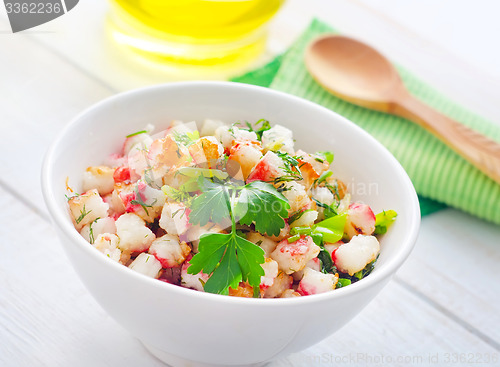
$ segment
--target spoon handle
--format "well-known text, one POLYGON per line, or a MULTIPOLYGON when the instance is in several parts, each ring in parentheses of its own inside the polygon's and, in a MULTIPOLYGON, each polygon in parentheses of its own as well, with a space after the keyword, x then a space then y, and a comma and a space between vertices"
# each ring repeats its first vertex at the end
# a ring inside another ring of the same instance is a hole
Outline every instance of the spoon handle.
POLYGON ((406 118, 418 124, 436 136, 456 152, 496 182, 500 184, 500 144, 452 119, 438 112, 422 102, 408 93, 401 93, 395 104, 393 113, 406 118))

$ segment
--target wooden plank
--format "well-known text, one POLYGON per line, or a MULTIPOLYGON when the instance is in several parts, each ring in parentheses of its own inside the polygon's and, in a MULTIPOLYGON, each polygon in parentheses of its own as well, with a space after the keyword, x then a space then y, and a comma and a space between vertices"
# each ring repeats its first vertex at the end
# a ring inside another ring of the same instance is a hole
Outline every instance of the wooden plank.
POLYGON ((298 366, 304 367, 321 366, 365 366, 376 365, 407 366, 412 365, 423 366, 442 365, 465 366, 480 358, 484 362, 486 358, 499 357, 499 352, 438 311, 433 307, 393 281, 353 320, 336 333, 318 344, 302 352, 271 364, 272 367, 298 366), (461 353, 464 357, 456 363, 450 362, 456 357, 460 358, 461 353))
POLYGON ((147 366, 164 366, 147 353, 141 344, 117 324, 103 311, 86 290, 70 266, 50 224, 1 188, 0 189, 1 224, 0 241, 3 254, 0 259, 0 365, 12 367, 37 366, 63 367, 112 366, 147 366))
POLYGON ((2 88, 0 88, 0 115, 2 138, 0 149, 0 165, 2 169, 0 183, 28 201, 41 211, 46 211, 41 195, 39 176, 44 153, 59 131, 77 114, 92 104, 110 95, 111 90, 56 56, 27 35, 18 35, 1 35, 0 40, 1 55, 0 59, 2 88))
MULTIPOLYGON (((9 208, 0 212, 2 224, 9 231, 2 231, 2 242, 3 255, 0 259, 0 330, 0 365, 11 366, 135 366, 139 365, 158 366, 162 365, 147 353, 137 341, 113 321, 96 303, 87 292, 70 267, 50 225, 8 193, 0 188, 0 208, 9 208)), ((354 320, 338 332, 319 344, 303 352, 272 363, 272 367, 287 366, 315 366, 318 358, 342 358, 350 362, 353 358, 396 358, 402 356, 423 357, 437 353, 444 359, 446 353, 466 352, 487 354, 496 352, 480 339, 395 282, 391 282, 373 302, 354 320)))
POLYGON ((460 319, 465 327, 473 327, 472 332, 479 332, 484 339, 500 350, 500 316, 499 312, 500 296, 499 288, 500 274, 498 267, 500 260, 500 228, 458 211, 448 210, 444 212, 438 213, 424 219, 418 242, 413 253, 397 275, 398 279, 426 297, 452 316, 460 319))

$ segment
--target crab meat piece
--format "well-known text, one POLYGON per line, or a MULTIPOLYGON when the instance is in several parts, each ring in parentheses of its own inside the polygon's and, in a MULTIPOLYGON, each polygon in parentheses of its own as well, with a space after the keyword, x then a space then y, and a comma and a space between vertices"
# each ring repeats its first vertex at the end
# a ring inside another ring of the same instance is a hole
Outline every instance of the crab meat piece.
MULTIPOLYGON (((289 224, 285 221, 285 225, 280 231, 279 235, 277 236, 269 236, 270 239, 274 241, 278 242, 284 239, 285 238, 289 237, 290 233, 290 228, 289 224)), ((275 246, 273 249, 274 250, 275 246)))
POLYGON ((113 179, 115 183, 120 183, 124 182, 129 184, 131 180, 131 176, 130 167, 123 165, 125 166, 120 166, 115 169, 113 175, 113 179))
POLYGON ((155 256, 155 257, 161 264, 163 268, 167 268, 180 267, 192 250, 184 241, 180 242, 177 236, 167 234, 154 240, 149 248, 149 253, 155 256))
POLYGON ((184 204, 175 202, 166 202, 163 207, 161 215, 159 222, 159 226, 165 230, 168 234, 175 235, 180 235, 186 232, 189 227, 189 210, 184 204))
POLYGON ((116 221, 116 233, 120 240, 118 247, 122 250, 128 252, 142 252, 148 250, 155 237, 151 230, 146 226, 146 222, 136 214, 132 213, 127 213, 120 216, 116 221))
POLYGON ((154 169, 161 174, 165 174, 175 166, 176 167, 188 166, 193 161, 188 149, 183 145, 176 142, 173 136, 169 134, 164 138, 155 140, 151 145, 148 155, 149 165, 154 169))
POLYGON ((203 123, 202 127, 200 131, 200 136, 214 136, 215 134, 216 129, 225 124, 222 121, 218 120, 209 119, 205 119, 203 123))
POLYGON ((344 213, 349 209, 351 198, 351 196, 348 192, 340 201, 338 206, 337 209, 337 213, 340 214, 344 213))
POLYGON ((117 246, 119 242, 119 238, 115 234, 106 233, 102 234, 98 234, 94 242, 94 247, 105 255, 113 260, 119 263, 122 257, 122 252, 117 246))
POLYGON ((189 274, 186 270, 190 267, 189 259, 184 262, 181 268, 181 285, 187 288, 194 289, 198 291, 204 291, 203 285, 208 281, 210 275, 200 272, 197 274, 189 274))
POLYGON ((308 227, 312 226, 318 217, 318 211, 314 210, 305 210, 307 211, 303 211, 299 218, 293 221, 290 225, 291 228, 296 227, 301 227, 306 226, 308 227))
POLYGON ((96 189, 100 195, 104 195, 108 194, 112 192, 114 187, 114 182, 113 175, 115 170, 109 167, 105 166, 98 166, 96 167, 88 167, 83 176, 83 181, 82 185, 83 191, 88 191, 92 189, 96 189))
POLYGON ((374 213, 368 205, 359 203, 352 203, 349 207, 347 214, 347 219, 344 230, 346 234, 349 239, 356 235, 362 234, 363 235, 370 235, 374 232, 375 228, 375 223, 376 219, 374 213))
POLYGON ((133 148, 139 146, 149 148, 153 140, 149 134, 154 130, 154 125, 148 124, 143 130, 144 132, 126 138, 123 145, 122 152, 124 156, 128 155, 133 148))
POLYGON ((333 254, 335 251, 337 249, 342 245, 345 243, 343 241, 339 241, 335 243, 325 243, 324 246, 325 250, 332 256, 332 261, 333 259, 333 254))
POLYGON ((160 262, 152 255, 145 253, 140 253, 137 257, 129 266, 129 268, 137 272, 153 278, 159 278, 159 273, 162 267, 160 262))
POLYGON ((319 156, 314 154, 310 154, 302 150, 298 150, 295 154, 296 156, 300 157, 299 162, 302 163, 308 163, 318 177, 323 173, 329 169, 330 165, 327 161, 325 161, 319 156))
POLYGON ((120 211, 123 206, 125 211, 130 213, 133 212, 148 222, 153 222, 160 214, 165 203, 165 194, 160 190, 158 190, 146 184, 144 181, 140 180, 133 184, 124 185, 126 184, 116 184, 115 189, 117 196, 112 197, 112 206, 120 211), (115 203, 115 198, 120 200, 122 204, 121 207, 117 199, 115 203))
POLYGON ((262 157, 262 149, 260 143, 252 141, 238 141, 230 148, 229 161, 237 162, 242 172, 243 180, 246 180, 248 176, 252 170, 257 164, 262 157))
POLYGON ((230 287, 228 289, 228 294, 229 296, 246 298, 253 298, 253 287, 251 286, 246 282, 240 282, 237 288, 235 289, 234 289, 230 287))
POLYGON ((329 185, 334 188, 336 188, 335 192, 335 196, 338 196, 337 199, 342 200, 347 193, 347 187, 345 183, 332 175, 332 176, 327 177, 326 182, 329 185))
POLYGON ((297 292, 292 289, 287 289, 281 294, 280 298, 288 298, 299 297, 301 296, 300 293, 297 292))
POLYGON ((366 265, 375 260, 380 251, 380 244, 375 236, 355 235, 349 242, 342 245, 331 255, 339 271, 352 275, 359 271, 364 269, 366 265))
POLYGON ((264 290, 263 298, 273 298, 280 297, 286 290, 291 288, 293 283, 293 278, 289 275, 288 275, 281 271, 280 270, 272 285, 264 290))
POLYGON ((212 166, 215 166, 217 160, 221 157, 224 152, 223 146, 219 143, 215 137, 211 136, 207 137, 203 137, 199 139, 194 143, 189 146, 188 149, 193 159, 195 164, 199 166, 207 166, 207 168, 212 168, 212 166))
POLYGON ((284 164, 282 159, 272 151, 269 151, 261 158, 250 172, 246 181, 247 183, 258 180, 269 182, 278 177, 286 175, 286 173, 283 168, 284 164))
POLYGON ((261 277, 260 290, 262 294, 267 288, 268 288, 273 285, 274 281, 274 280, 278 275, 279 270, 278 269, 278 263, 270 258, 266 258, 264 263, 260 265, 263 269, 265 274, 261 277))
POLYGON ((281 125, 277 124, 270 129, 263 132, 262 137, 262 145, 265 151, 276 150, 293 155, 294 151, 294 147, 293 134, 291 130, 281 125))
MULTIPOLYGON (((224 232, 222 227, 218 224, 216 225, 209 223, 204 226, 194 225, 190 225, 188 229, 182 238, 187 242, 191 242, 193 253, 198 253, 198 247, 200 238, 203 234, 218 233, 224 232)), ((230 222, 228 220, 227 226, 230 226, 230 222)))
POLYGON ((338 274, 325 274, 310 268, 305 268, 303 277, 298 286, 297 291, 299 293, 303 296, 307 295, 318 294, 334 290, 338 279, 338 274))
POLYGON ((271 258, 278 262, 279 268, 287 274, 290 274, 303 269, 310 260, 316 257, 320 253, 320 248, 313 241, 312 237, 308 236, 301 236, 297 241, 290 243, 285 239, 278 244, 276 248, 271 254, 271 258))
POLYGON ((244 129, 240 129, 234 125, 232 126, 223 125, 219 127, 215 130, 215 136, 220 143, 227 149, 231 148, 233 144, 233 140, 246 141, 257 141, 257 135, 253 132, 244 129))
POLYGON ((68 201, 68 203, 72 219, 77 230, 80 231, 84 226, 93 222, 98 218, 103 218, 108 216, 109 205, 103 201, 103 200, 96 189, 92 189, 81 195, 71 197, 68 201))
POLYGON ((332 192, 326 187, 322 186, 318 186, 311 189, 311 197, 315 199, 321 203, 328 205, 332 205, 334 202, 334 196, 332 192))
POLYGON ((305 269, 309 268, 317 271, 321 271, 321 264, 319 258, 318 259, 317 257, 312 259, 306 264, 305 268, 292 274, 294 281, 300 281, 303 277, 305 269))
POLYGON ((285 183, 285 189, 282 193, 288 201, 290 206, 288 213, 289 215, 297 211, 308 209, 312 206, 312 202, 305 189, 301 184, 293 181, 285 183))
POLYGON ((270 255, 275 249, 278 243, 269 238, 264 236, 257 232, 250 232, 247 236, 247 240, 253 243, 258 245, 264 250, 266 259, 267 258, 271 256, 270 255))
POLYGON ((111 234, 115 234, 116 232, 115 220, 109 216, 105 218, 100 218, 91 223, 84 226, 80 232, 81 235, 90 243, 94 242, 97 237, 101 234, 107 233, 111 234))

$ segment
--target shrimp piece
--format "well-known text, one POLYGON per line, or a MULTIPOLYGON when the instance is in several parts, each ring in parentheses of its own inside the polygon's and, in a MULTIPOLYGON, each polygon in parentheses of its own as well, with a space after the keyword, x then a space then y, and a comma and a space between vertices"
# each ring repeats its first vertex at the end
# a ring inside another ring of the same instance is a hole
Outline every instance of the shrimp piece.
POLYGON ((322 293, 330 291, 335 289, 336 284, 338 280, 338 274, 325 274, 310 268, 305 268, 304 275, 297 288, 297 292, 303 296, 322 293))
POLYGON ((167 268, 180 267, 190 253, 191 249, 184 241, 180 242, 177 236, 167 234, 153 241, 149 249, 149 253, 155 256, 155 257, 161 264, 163 268, 167 268))
POLYGON ((272 259, 278 262, 279 268, 287 274, 291 274, 304 268, 308 262, 319 255, 320 249, 313 241, 312 237, 308 236, 301 236, 296 242, 289 243, 287 238, 279 243, 276 248, 271 254, 272 259))
POLYGON ((118 246, 121 250, 129 252, 142 252, 148 250, 155 237, 151 230, 147 227, 145 221, 137 215, 133 213, 127 213, 120 216, 115 223, 117 231, 116 232, 120 240, 118 246))
POLYGON ((86 225, 91 223, 97 219, 107 217, 108 213, 109 205, 104 202, 96 189, 92 189, 81 195, 71 197, 68 201, 71 216, 76 229, 79 231, 86 225))
POLYGON ((263 132, 262 137, 262 145, 265 151, 278 150, 282 152, 287 153, 293 155, 294 151, 294 147, 293 134, 291 130, 281 125, 277 124, 270 129, 263 132))
POLYGON ((285 274, 283 271, 279 271, 279 272, 272 285, 265 289, 263 296, 265 298, 271 298, 280 297, 286 290, 291 288, 293 283, 293 278, 289 275, 285 274))
POLYGON ((339 271, 352 275, 359 271, 364 269, 366 265, 376 259, 380 251, 380 244, 375 236, 356 235, 347 243, 342 245, 331 255, 339 271))
POLYGON ((162 267, 160 262, 152 255, 145 253, 140 253, 137 257, 128 267, 133 270, 137 272, 153 278, 158 278, 160 274, 160 271, 162 267))
POLYGON ((257 163, 253 168, 249 174, 246 181, 247 183, 258 180, 269 182, 276 178, 286 175, 286 173, 283 168, 284 164, 282 159, 272 151, 268 151, 257 163))
POLYGON ((376 218, 373 212, 369 206, 365 204, 357 203, 352 203, 349 207, 347 214, 347 219, 344 230, 346 234, 349 239, 355 236, 360 234, 365 235, 370 235, 374 232, 375 228, 375 224, 376 218))
POLYGON ((258 245, 264 250, 266 259, 267 258, 271 256, 269 255, 273 252, 277 245, 277 242, 274 241, 269 238, 264 236, 257 232, 250 232, 247 236, 247 240, 253 243, 258 245))
POLYGON ((92 244, 99 235, 106 233, 111 234, 115 234, 116 232, 115 220, 109 216, 105 218, 99 218, 92 222, 84 226, 80 232, 80 233, 88 242, 92 244))
POLYGON ((181 268, 181 285, 187 288, 194 289, 198 291, 204 291, 203 285, 209 280, 209 275, 202 272, 195 274, 191 274, 187 273, 187 270, 191 264, 189 263, 190 257, 184 262, 181 268))
POLYGON ((165 230, 168 234, 175 235, 181 235, 185 233, 188 229, 190 225, 189 222, 189 210, 184 204, 175 202, 166 202, 163 207, 160 218, 159 222, 159 226, 165 230))
POLYGON ((88 191, 92 189, 96 189, 100 195, 104 195, 108 194, 112 192, 114 187, 114 181, 113 176, 115 170, 109 167, 103 166, 98 166, 96 167, 88 167, 83 176, 83 180, 82 187, 84 192, 88 191))
POLYGON ((258 142, 250 141, 236 141, 234 145, 230 149, 229 160, 238 163, 240 167, 242 172, 243 180, 246 180, 254 167, 255 167, 262 157, 262 148, 258 142))

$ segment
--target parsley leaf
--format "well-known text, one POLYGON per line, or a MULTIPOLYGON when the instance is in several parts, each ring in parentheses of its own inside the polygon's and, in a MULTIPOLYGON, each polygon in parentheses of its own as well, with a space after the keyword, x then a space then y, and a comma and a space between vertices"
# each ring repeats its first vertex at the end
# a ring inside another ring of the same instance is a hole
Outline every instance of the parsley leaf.
POLYGON ((249 131, 251 131, 255 132, 259 141, 263 140, 262 139, 263 132, 268 130, 271 129, 271 125, 270 125, 269 121, 268 121, 264 119, 260 119, 253 125, 256 126, 260 124, 261 126, 257 128, 254 128, 250 123, 246 122, 249 131))
POLYGON ((263 234, 273 235, 277 236, 285 225, 284 220, 288 215, 288 210, 290 206, 286 198, 271 185, 267 183, 259 181, 254 181, 242 187, 235 209, 235 217, 239 219, 239 224, 251 225, 253 222, 257 231, 263 234))
POLYGON ((216 223, 229 219, 231 220, 231 232, 227 234, 223 233, 213 233, 201 235, 198 247, 199 252, 190 260, 191 265, 187 270, 189 274, 196 274, 202 271, 210 276, 209 280, 204 284, 204 290, 211 293, 228 294, 229 287, 237 288, 240 281, 247 281, 254 289, 254 295, 257 297, 261 278, 264 274, 261 264, 265 261, 264 252, 260 247, 239 235, 235 225, 238 220, 240 224, 254 224, 257 231, 270 234, 278 234, 285 225, 284 218, 287 217, 289 205, 287 200, 269 183, 255 181, 244 186, 237 181, 221 180, 214 176, 210 179, 200 176, 198 183, 202 194, 193 199, 190 206, 191 212, 189 216, 190 223, 204 225, 210 221, 216 223))
POLYGON ((197 183, 203 191, 203 193, 194 199, 191 204, 191 212, 188 220, 193 224, 205 225, 210 221, 215 223, 219 222, 223 219, 230 217, 229 212, 230 208, 229 203, 229 196, 228 187, 222 182, 216 183, 218 182, 205 179, 201 176, 197 183))

